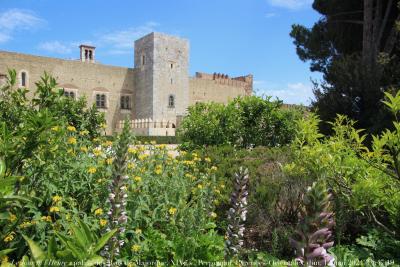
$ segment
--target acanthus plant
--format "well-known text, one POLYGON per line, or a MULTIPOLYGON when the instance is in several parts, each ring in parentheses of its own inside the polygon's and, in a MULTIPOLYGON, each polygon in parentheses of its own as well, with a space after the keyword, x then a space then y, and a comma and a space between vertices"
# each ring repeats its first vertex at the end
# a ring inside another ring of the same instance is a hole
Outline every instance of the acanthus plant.
POLYGON ((115 159, 113 162, 112 176, 113 178, 111 183, 109 186, 109 193, 107 201, 110 207, 107 213, 108 217, 108 225, 106 229, 107 232, 113 229, 117 229, 116 233, 104 248, 103 253, 108 259, 108 265, 112 265, 115 257, 119 255, 121 247, 124 245, 125 236, 124 235, 126 229, 125 226, 127 222, 126 206, 127 204, 127 183, 128 177, 126 174, 126 167, 129 143, 131 139, 129 124, 125 122, 123 130, 117 142, 115 153, 115 159))
POLYGON ((247 169, 240 168, 239 172, 234 174, 234 188, 233 192, 231 196, 230 205, 231 206, 228 212, 228 225, 226 234, 225 251, 226 258, 232 258, 237 257, 244 243, 243 239, 245 228, 244 224, 246 220, 247 211, 248 184, 249 186, 249 174, 247 169))
POLYGON ((328 193, 324 183, 320 181, 313 184, 307 191, 303 198, 303 206, 300 212, 301 219, 293 237, 290 241, 295 249, 297 256, 295 260, 301 266, 307 267, 312 266, 335 266, 334 261, 334 257, 327 252, 327 249, 331 248, 334 243, 331 239, 332 235, 332 228, 335 224, 333 216, 335 215, 331 210, 331 194, 328 193))

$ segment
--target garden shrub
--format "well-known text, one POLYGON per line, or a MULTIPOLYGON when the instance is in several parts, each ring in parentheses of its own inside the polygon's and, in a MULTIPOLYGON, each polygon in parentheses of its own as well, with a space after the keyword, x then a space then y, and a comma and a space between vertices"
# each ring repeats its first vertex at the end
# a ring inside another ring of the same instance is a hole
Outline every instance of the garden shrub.
MULTIPOLYGON (((45 251, 54 245, 60 250, 69 250, 61 236, 69 236, 74 222, 79 221, 99 237, 109 231, 108 208, 109 188, 115 173, 114 164, 118 160, 114 147, 119 143, 118 138, 92 135, 85 125, 74 126, 72 121, 58 115, 50 109, 52 101, 63 101, 57 90, 48 87, 49 101, 40 100, 36 106, 25 103, 26 111, 20 113, 13 109, 6 109, 1 115, 13 117, 17 124, 11 125, 10 121, 1 123, 0 140, 0 238, 0 253, 7 253, 9 261, 18 262, 25 255, 32 257, 34 252, 29 253, 27 240, 32 240, 45 251)), ((126 214, 128 221, 123 236, 124 245, 117 260, 159 260, 165 262, 181 260, 199 260, 210 261, 223 259, 224 239, 216 230, 215 204, 219 201, 220 195, 216 193, 215 170, 210 162, 194 154, 186 155, 185 159, 173 157, 163 145, 139 145, 134 138, 129 140, 125 165, 127 178, 127 199, 126 214)), ((19 94, 17 90, 10 90, 10 94, 19 94)))
POLYGON ((293 138, 295 133, 295 120, 301 116, 302 112, 300 108, 283 109, 281 100, 271 101, 269 97, 264 99, 256 96, 238 97, 226 105, 214 103, 197 103, 196 105, 189 107, 189 113, 184 119, 178 130, 178 134, 182 140, 183 146, 190 149, 213 145, 231 145, 243 148, 262 146, 274 147, 289 144, 293 138))
POLYGON ((229 200, 232 190, 234 173, 238 172, 241 166, 248 169, 250 180, 249 187, 248 212, 245 235, 245 250, 267 251, 278 258, 290 260, 294 256, 289 240, 297 223, 302 195, 309 183, 297 177, 284 175, 281 167, 292 161, 292 152, 288 147, 274 148, 258 147, 251 149, 238 149, 227 145, 225 146, 212 146, 194 151, 197 156, 208 158, 216 168, 217 192, 222 195, 217 205, 216 213, 219 219, 217 223, 219 231, 223 234, 227 226, 227 214, 230 207, 229 200))
POLYGON ((362 134, 362 130, 356 130, 354 121, 348 119, 344 116, 338 115, 337 119, 332 123, 333 135, 325 137, 318 133, 319 118, 314 115, 301 119, 298 124, 298 134, 292 146, 294 153, 294 161, 284 167, 286 174, 311 179, 323 179, 332 191, 335 200, 336 228, 335 226, 336 243, 353 245, 357 243, 358 251, 367 249, 369 253, 361 255, 363 260, 394 260, 396 264, 400 262, 399 254, 393 251, 400 251, 399 242, 400 225, 399 221, 400 213, 399 158, 399 146, 400 124, 396 119, 400 110, 400 93, 395 96, 386 93, 387 100, 385 104, 390 108, 394 115, 394 130, 387 130, 379 136, 373 136, 371 148, 366 147, 363 142, 368 137, 362 134), (378 240, 377 236, 385 240, 386 246, 380 245, 371 247, 372 242, 359 242, 369 240, 369 236, 374 236, 374 240, 378 240), (377 247, 387 247, 383 250, 377 247))

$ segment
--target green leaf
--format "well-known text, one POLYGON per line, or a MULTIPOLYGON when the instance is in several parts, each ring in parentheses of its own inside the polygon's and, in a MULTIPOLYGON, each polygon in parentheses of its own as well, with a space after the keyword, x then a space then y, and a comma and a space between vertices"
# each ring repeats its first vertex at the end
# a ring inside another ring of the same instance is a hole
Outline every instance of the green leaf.
POLYGON ((57 236, 61 241, 70 251, 73 255, 74 257, 80 260, 84 259, 83 258, 83 255, 81 251, 81 249, 77 248, 67 237, 59 233, 55 233, 57 236))
POLYGON ((55 238, 56 237, 52 236, 49 241, 48 246, 48 257, 54 258, 56 255, 56 243, 55 238))
POLYGON ((31 262, 28 256, 24 255, 20 261, 19 260, 18 267, 31 267, 30 261, 31 262))
POLYGON ((89 244, 86 238, 85 237, 84 233, 76 226, 72 225, 70 225, 70 227, 74 233, 75 241, 76 239, 77 243, 81 246, 81 248, 85 249, 89 244))
POLYGON ((101 237, 97 243, 93 250, 93 253, 95 253, 100 250, 117 231, 119 229, 114 229, 101 237))
POLYGON ((6 167, 5 161, 1 158, 0 159, 0 178, 1 178, 5 175, 6 167))
POLYGON ((43 250, 32 240, 26 236, 24 235, 22 235, 28 244, 33 258, 36 264, 46 259, 46 256, 43 250))
POLYGON ((9 249, 1 250, 0 253, 0 257, 2 257, 12 252, 12 251, 17 250, 15 248, 13 249, 9 249))
POLYGON ((104 261, 104 259, 100 256, 95 255, 84 263, 84 266, 90 266, 101 265, 104 261))
POLYGON ((86 239, 87 239, 89 244, 92 244, 93 243, 95 239, 93 234, 87 225, 88 224, 85 224, 82 220, 78 219, 78 223, 80 226, 82 230, 83 228, 85 235, 86 239))

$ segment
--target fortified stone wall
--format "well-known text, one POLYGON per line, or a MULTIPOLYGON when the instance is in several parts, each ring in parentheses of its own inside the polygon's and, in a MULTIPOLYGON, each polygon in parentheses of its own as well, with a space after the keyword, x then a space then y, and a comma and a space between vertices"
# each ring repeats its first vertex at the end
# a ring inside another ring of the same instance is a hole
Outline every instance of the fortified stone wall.
POLYGON ((107 122, 107 133, 111 134, 117 123, 126 116, 133 118, 133 114, 132 110, 120 110, 120 95, 130 95, 133 102, 134 90, 134 82, 135 70, 131 68, 124 68, 71 60, 66 60, 8 52, 4 52, 0 51, 0 74, 6 74, 8 69, 16 69, 19 85, 21 83, 19 74, 23 71, 27 74, 27 81, 26 87, 31 90, 30 97, 36 88, 35 82, 39 81, 45 71, 52 75, 57 81, 60 87, 63 87, 74 92, 77 97, 85 96, 89 105, 95 104, 95 95, 97 91, 106 94, 107 98, 106 109, 99 109, 104 112, 107 122))
POLYGON ((128 68, 109 66, 96 63, 94 56, 95 47, 85 45, 81 45, 80 60, 67 60, 0 51, 0 85, 6 81, 7 69, 16 69, 19 86, 22 86, 23 77, 25 77, 25 86, 32 90, 28 96, 32 96, 35 89, 35 82, 39 81, 45 70, 57 80, 60 87, 71 93, 76 97, 85 96, 90 106, 96 103, 96 94, 105 95, 105 109, 99 101, 99 110, 105 113, 107 124, 106 133, 110 134, 119 129, 120 123, 127 117, 135 122, 132 127, 137 134, 144 135, 172 135, 186 114, 189 106, 199 102, 207 102, 211 101, 225 103, 238 96, 251 95, 253 87, 253 76, 249 75, 231 78, 224 74, 217 74, 197 73, 194 78, 189 78, 189 42, 185 39, 160 33, 151 33, 135 41, 135 51, 134 68, 128 68), (171 127, 163 125, 164 121, 171 122, 171 127))
POLYGON ((197 72, 195 77, 190 78, 189 104, 192 105, 198 102, 214 102, 227 104, 231 100, 239 96, 251 95, 253 88, 253 79, 252 75, 231 78, 227 75, 218 73, 210 74, 197 72))

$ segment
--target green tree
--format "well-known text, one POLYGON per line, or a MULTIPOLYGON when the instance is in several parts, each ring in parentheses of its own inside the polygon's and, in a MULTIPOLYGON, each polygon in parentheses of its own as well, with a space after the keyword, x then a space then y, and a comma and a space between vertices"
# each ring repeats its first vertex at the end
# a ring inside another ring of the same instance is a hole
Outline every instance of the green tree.
POLYGON ((350 0, 315 0, 312 7, 322 15, 321 19, 310 29, 300 25, 293 25, 290 34, 294 41, 299 58, 304 61, 310 61, 312 71, 322 72, 324 81, 320 84, 315 83, 314 93, 317 99, 312 104, 323 120, 329 121, 334 119, 337 113, 344 114, 358 121, 359 127, 365 128, 374 133, 379 131, 390 125, 389 113, 385 112, 381 102, 384 91, 400 83, 399 67, 400 61, 399 57, 400 53, 398 45, 398 22, 400 14, 398 9, 396 0, 366 0, 362 1, 350 0))
POLYGON ((230 102, 226 105, 214 103, 199 103, 189 108, 189 113, 182 123, 179 133, 183 143, 190 148, 197 147, 215 145, 232 145, 244 148, 259 146, 271 146, 269 147, 281 146, 290 143, 294 135, 295 129, 295 119, 300 117, 301 112, 295 109, 283 109, 281 100, 271 101, 270 96, 264 99, 256 96, 250 96, 248 97, 239 97, 230 102))

